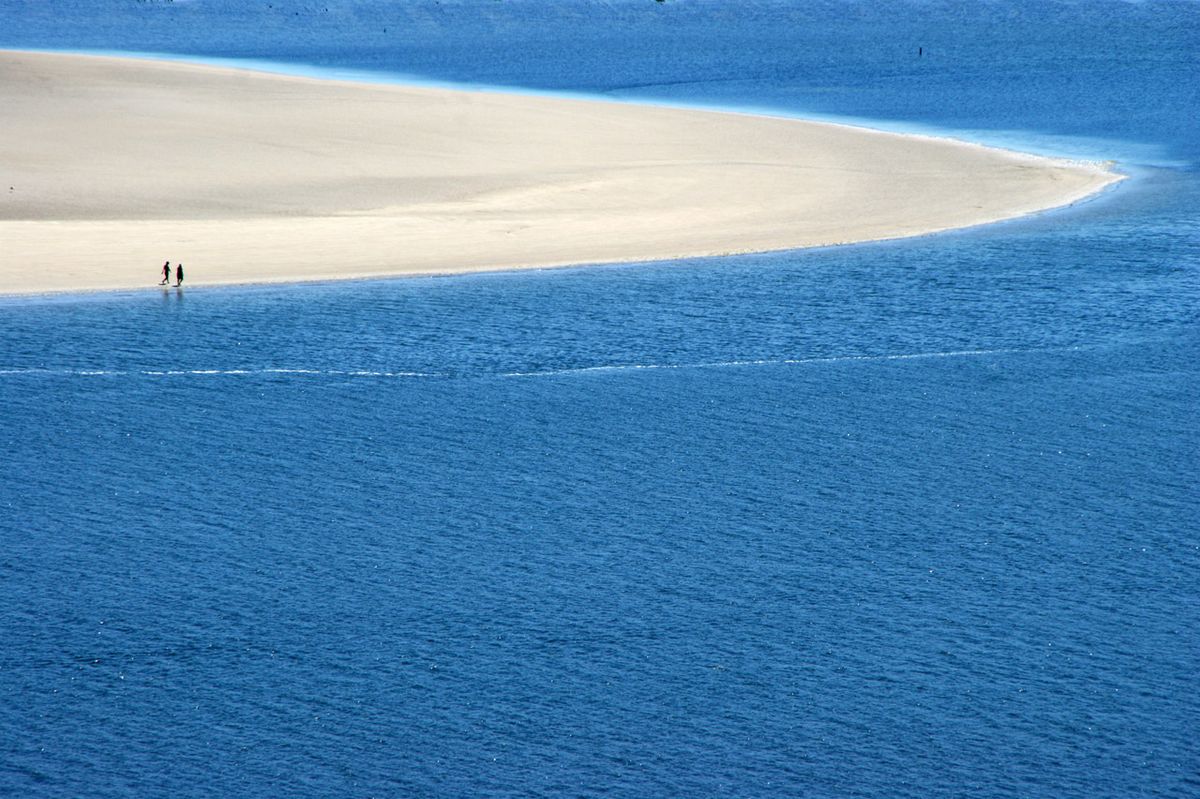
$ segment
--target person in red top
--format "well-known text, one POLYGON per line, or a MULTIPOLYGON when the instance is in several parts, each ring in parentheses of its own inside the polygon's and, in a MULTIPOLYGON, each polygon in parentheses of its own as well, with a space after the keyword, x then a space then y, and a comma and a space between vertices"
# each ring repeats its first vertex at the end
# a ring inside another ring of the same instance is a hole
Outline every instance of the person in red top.
POLYGON ((165 285, 169 284, 171 272, 170 267, 170 262, 168 261, 163 264, 162 270, 163 278, 159 285, 165 285))

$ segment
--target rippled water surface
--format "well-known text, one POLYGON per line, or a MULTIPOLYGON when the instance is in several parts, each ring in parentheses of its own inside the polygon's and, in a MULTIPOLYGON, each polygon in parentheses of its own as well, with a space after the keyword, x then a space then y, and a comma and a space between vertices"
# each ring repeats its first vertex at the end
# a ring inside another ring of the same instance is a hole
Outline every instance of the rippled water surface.
POLYGON ((262 57, 482 82, 627 94, 630 71, 648 76, 640 96, 890 120, 1119 162, 1132 179, 1081 206, 1012 223, 900 242, 724 259, 406 280, 0 299, 0 794, 19 796, 911 796, 1185 797, 1200 794, 1196 683, 1200 668, 1200 502, 1197 498, 1200 262, 1194 68, 1198 11, 1193 4, 840 5, 765 5, 734 19, 729 5, 648 3, 446 5, 328 4, 61 4, 62 24, 52 26, 42 6, 1 0, 0 45, 111 48, 262 57), (924 80, 882 62, 909 39, 953 54, 924 80), (278 36, 276 8, 334 17, 278 36), (375 41, 385 22, 413 35, 375 41))

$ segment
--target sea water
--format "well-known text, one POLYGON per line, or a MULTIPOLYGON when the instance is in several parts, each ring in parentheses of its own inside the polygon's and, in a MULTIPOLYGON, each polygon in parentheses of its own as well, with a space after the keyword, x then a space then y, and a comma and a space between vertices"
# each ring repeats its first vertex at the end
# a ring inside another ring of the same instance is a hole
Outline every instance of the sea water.
POLYGON ((270 60, 283 70, 341 70, 855 120, 1092 160, 1113 159, 1131 179, 1079 206, 982 228, 894 242, 730 258, 417 279, 43 296, 0 300, 0 794, 19 796, 576 796, 1185 797, 1199 794, 1200 516, 1197 399, 1200 382, 1200 131, 1197 124, 1200 9, 1195 3, 859 3, 575 2, 35 3, 0 0, 0 45, 270 60))

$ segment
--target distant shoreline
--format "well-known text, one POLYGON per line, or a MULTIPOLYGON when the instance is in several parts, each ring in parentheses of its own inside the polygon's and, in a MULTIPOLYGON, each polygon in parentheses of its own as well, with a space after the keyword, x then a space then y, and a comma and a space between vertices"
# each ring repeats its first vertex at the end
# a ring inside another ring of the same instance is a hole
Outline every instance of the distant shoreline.
POLYGON ((780 117, 546 96, 348 82, 148 59, 0 50, 0 101, 9 112, 0 133, 0 149, 7 154, 0 196, 0 295, 155 287, 163 260, 187 265, 185 287, 441 274, 702 257, 901 238, 1001 221, 1078 202, 1122 178, 1106 168, 942 139, 780 117))

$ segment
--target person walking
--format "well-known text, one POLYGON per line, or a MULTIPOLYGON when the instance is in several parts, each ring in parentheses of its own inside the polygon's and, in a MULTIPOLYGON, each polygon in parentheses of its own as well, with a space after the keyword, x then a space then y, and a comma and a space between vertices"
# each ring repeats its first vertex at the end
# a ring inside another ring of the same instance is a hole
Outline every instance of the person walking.
POLYGON ((166 261, 162 268, 162 272, 163 278, 159 285, 168 285, 171 277, 170 262, 166 261))
POLYGON ((184 276, 183 263, 178 263, 176 269, 176 286, 181 286, 184 280, 184 276))

